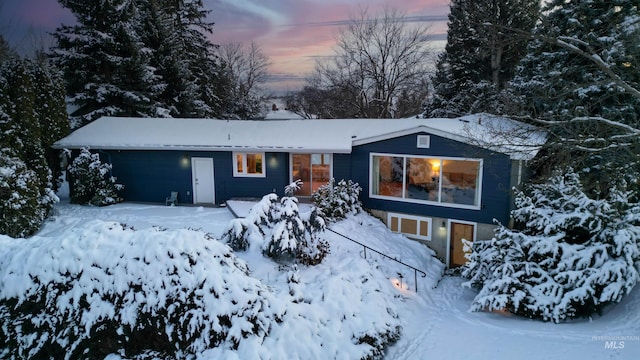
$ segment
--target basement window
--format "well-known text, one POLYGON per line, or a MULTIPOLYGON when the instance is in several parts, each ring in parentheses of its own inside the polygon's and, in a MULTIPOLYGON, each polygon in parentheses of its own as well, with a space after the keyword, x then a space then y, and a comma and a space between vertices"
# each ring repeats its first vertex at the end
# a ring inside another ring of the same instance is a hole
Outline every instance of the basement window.
POLYGON ((414 216, 405 214, 393 213, 388 213, 387 225, 392 232, 401 233, 409 237, 417 239, 431 241, 431 235, 432 219, 430 218, 414 216))

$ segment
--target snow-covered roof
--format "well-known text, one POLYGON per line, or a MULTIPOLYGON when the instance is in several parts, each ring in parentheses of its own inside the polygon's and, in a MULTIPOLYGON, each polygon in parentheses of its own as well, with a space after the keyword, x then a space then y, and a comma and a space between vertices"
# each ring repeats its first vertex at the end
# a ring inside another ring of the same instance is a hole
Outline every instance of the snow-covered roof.
POLYGON ((262 121, 170 118, 139 118, 103 117, 77 130, 55 143, 53 147, 75 149, 88 146, 93 149, 142 150, 230 151, 317 152, 350 153, 354 146, 418 132, 424 132, 478 146, 510 155, 513 159, 531 159, 547 137, 542 132, 532 132, 532 128, 516 121, 486 114, 479 114, 456 119, 422 119, 416 118, 394 119, 342 119, 284 120, 262 121), (528 129, 519 135, 514 129, 528 129))

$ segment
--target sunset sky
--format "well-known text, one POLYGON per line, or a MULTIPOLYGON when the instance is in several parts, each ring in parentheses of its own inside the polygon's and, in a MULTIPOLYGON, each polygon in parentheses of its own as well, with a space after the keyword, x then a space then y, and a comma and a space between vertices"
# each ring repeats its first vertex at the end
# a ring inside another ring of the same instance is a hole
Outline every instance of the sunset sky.
MULTIPOLYGON (((215 22, 211 39, 216 44, 231 42, 249 43, 254 40, 269 57, 272 63, 270 70, 272 77, 268 87, 274 90, 293 90, 303 84, 303 79, 313 67, 316 58, 331 55, 335 37, 340 28, 351 17, 359 14, 361 9, 367 8, 370 13, 376 13, 387 5, 402 11, 408 16, 416 16, 430 24, 430 34, 436 42, 434 45, 441 48, 446 37, 446 26, 449 0, 406 0, 384 1, 374 0, 366 1, 344 0, 204 0, 205 8, 212 10, 209 20, 215 22)), ((47 43, 51 41, 47 33, 53 31, 61 24, 71 24, 76 20, 70 11, 61 7, 56 0, 0 0, 0 33, 13 45, 23 52, 28 52, 42 42, 47 43)))

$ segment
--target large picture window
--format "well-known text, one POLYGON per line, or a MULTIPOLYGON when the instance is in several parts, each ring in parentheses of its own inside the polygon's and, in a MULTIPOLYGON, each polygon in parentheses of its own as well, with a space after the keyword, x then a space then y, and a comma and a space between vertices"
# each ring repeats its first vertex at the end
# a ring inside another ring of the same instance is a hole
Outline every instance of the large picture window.
POLYGON ((265 177, 264 160, 264 153, 242 153, 238 152, 233 154, 234 162, 234 176, 239 177, 265 177))
POLYGON ((400 199, 406 201, 445 204, 450 204, 454 206, 465 206, 478 207, 480 200, 480 185, 482 161, 477 159, 464 159, 401 155, 371 154, 370 193, 372 197, 400 199))

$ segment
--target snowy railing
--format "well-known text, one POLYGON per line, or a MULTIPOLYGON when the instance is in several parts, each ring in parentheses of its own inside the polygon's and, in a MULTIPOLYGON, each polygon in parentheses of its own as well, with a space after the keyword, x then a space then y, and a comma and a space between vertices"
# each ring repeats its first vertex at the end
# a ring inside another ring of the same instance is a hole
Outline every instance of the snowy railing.
POLYGON ((330 231, 363 247, 363 255, 366 260, 367 256, 366 253, 367 249, 380 255, 412 269, 414 272, 414 277, 415 289, 416 293, 418 292, 417 273, 421 273, 422 277, 427 277, 425 272, 403 262, 383 253, 372 248, 353 239, 349 237, 328 228, 326 229, 330 231))

